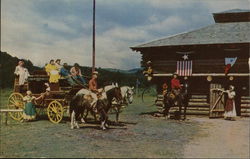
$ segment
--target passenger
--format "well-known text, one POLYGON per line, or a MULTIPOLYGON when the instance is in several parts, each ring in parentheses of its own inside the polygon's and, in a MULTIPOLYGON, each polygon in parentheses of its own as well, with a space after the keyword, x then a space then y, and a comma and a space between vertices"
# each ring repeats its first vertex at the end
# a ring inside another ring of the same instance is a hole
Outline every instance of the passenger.
POLYGON ((59 72, 59 70, 55 64, 54 60, 50 60, 50 63, 45 66, 45 69, 47 73, 49 76, 49 82, 52 83, 58 83, 60 77, 59 72))
POLYGON ((72 78, 76 81, 80 81, 81 86, 82 85, 86 85, 86 82, 82 75, 81 71, 79 67, 79 64, 75 63, 74 66, 75 67, 72 67, 70 71, 72 78))
POLYGON ((60 65, 61 59, 57 59, 55 62, 55 64, 59 71, 60 71, 60 70, 62 67, 61 63, 60 65))
POLYGON ((30 121, 35 119, 36 117, 36 111, 34 103, 34 100, 36 100, 36 97, 32 96, 32 92, 30 91, 25 92, 28 94, 23 98, 23 100, 25 103, 25 107, 23 113, 23 119, 26 121, 30 121))
POLYGON ((18 81, 19 85, 24 85, 24 84, 27 80, 30 75, 27 68, 24 68, 24 61, 20 60, 22 61, 19 61, 17 66, 16 66, 14 74, 18 77, 18 81))
POLYGON ((64 63, 61 69, 60 68, 60 72, 59 72, 61 76, 62 77, 66 79, 67 79, 68 82, 71 86, 76 85, 77 85, 75 81, 74 83, 74 80, 73 80, 71 75, 68 69, 68 67, 67 63, 64 63))

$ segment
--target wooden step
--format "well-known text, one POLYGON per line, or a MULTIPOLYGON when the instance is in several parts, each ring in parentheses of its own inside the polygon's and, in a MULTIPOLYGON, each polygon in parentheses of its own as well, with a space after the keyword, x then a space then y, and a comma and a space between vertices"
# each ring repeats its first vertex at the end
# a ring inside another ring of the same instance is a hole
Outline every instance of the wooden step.
POLYGON ((241 100, 241 103, 250 103, 250 100, 241 100))
POLYGON ((191 95, 191 98, 198 98, 200 99, 203 98, 201 99, 206 98, 207 100, 207 95, 191 95))
MULTIPOLYGON (((209 111, 209 108, 205 108, 193 107, 187 107, 187 110, 191 110, 200 111, 209 111)), ((171 109, 175 110, 179 110, 179 107, 171 107, 170 110, 173 110, 171 109)), ((156 109, 165 109, 163 107, 159 107, 156 109)), ((183 106, 182 111, 184 108, 183 106)))
POLYGON ((163 95, 157 95, 158 98, 163 98, 163 95))
MULTIPOLYGON (((186 115, 209 115, 209 112, 193 111, 188 110, 187 112, 186 110, 186 115)), ((170 114, 172 114, 176 111, 174 110, 169 111, 170 114)), ((183 114, 183 111, 180 113, 183 114)))
POLYGON ((191 102, 207 102, 207 99, 199 98, 192 98, 188 100, 191 102))
POLYGON ((210 106, 210 104, 202 102, 189 102, 189 104, 188 102, 189 106, 202 106, 200 107, 205 106, 210 106))
POLYGON ((250 100, 250 96, 242 96, 241 99, 245 99, 250 100))
POLYGON ((241 109, 244 108, 242 109, 246 108, 244 109, 250 109, 250 105, 243 105, 242 103, 241 108, 241 109))
POLYGON ((241 109, 241 113, 250 113, 250 109, 241 109))
POLYGON ((241 116, 246 117, 250 117, 250 113, 241 113, 241 116))
POLYGON ((250 106, 250 103, 241 103, 241 106, 250 106))
POLYGON ((154 104, 158 107, 163 107, 163 104, 154 104))

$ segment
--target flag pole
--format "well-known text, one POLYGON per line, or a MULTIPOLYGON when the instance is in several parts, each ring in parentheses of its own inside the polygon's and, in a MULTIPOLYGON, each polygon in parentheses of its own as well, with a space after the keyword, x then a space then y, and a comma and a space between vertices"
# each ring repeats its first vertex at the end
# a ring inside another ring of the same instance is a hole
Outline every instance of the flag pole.
POLYGON ((92 48, 92 72, 96 71, 95 70, 95 3, 96 5, 95 0, 93 0, 93 33, 92 37, 93 35, 92 48))

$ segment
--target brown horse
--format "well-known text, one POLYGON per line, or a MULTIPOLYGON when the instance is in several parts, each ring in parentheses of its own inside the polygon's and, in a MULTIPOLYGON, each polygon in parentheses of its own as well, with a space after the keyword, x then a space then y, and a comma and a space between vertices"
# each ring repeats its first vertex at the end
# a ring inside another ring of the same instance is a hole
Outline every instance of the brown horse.
POLYGON ((188 94, 185 88, 184 90, 180 91, 181 92, 177 95, 172 92, 174 91, 168 91, 164 96, 163 102, 164 108, 163 112, 164 116, 168 118, 170 117, 169 112, 170 108, 176 105, 179 106, 179 110, 177 114, 177 118, 180 119, 181 119, 181 115, 182 107, 184 107, 184 118, 183 120, 187 119, 186 118, 186 109, 188 105, 188 94))
MULTIPOLYGON (((121 91, 119 87, 107 87, 109 88, 104 88, 100 95, 100 98, 98 99, 96 107, 97 107, 97 114, 99 114, 101 123, 101 127, 103 130, 107 128, 108 127, 107 123, 108 117, 108 113, 111 107, 111 103, 113 98, 114 98, 120 103, 122 102, 122 98, 121 91)), ((71 125, 71 129, 75 129, 73 128, 75 127, 79 128, 79 126, 76 119, 81 115, 84 113, 85 109, 88 109, 92 107, 91 104, 91 103, 93 100, 90 95, 89 95, 78 93, 73 97, 71 102, 70 105, 71 125)))

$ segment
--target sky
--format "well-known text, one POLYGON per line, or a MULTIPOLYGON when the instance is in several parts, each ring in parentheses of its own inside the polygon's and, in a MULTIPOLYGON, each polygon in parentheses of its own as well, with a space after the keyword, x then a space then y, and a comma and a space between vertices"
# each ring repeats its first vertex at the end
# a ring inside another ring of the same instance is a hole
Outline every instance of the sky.
MULTIPOLYGON (((136 68, 140 67, 141 55, 137 52, 133 52, 130 47, 172 35, 197 29, 214 23, 212 13, 233 9, 250 9, 250 0, 96 0, 96 66, 105 68, 128 69, 136 68)), ((62 63, 66 62, 70 64, 78 63, 83 66, 92 66, 92 8, 93 0, 1 0, 1 51, 6 52, 13 56, 31 60, 35 65, 42 66, 51 59, 62 59, 62 63)))

